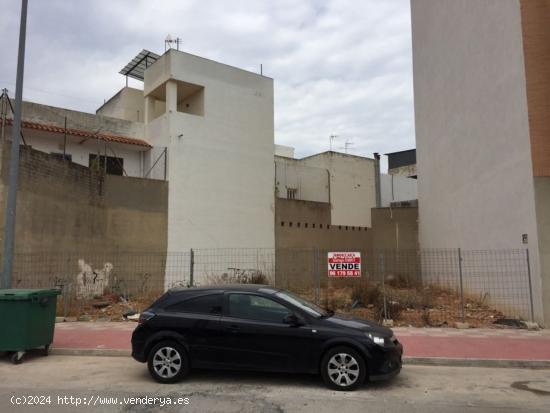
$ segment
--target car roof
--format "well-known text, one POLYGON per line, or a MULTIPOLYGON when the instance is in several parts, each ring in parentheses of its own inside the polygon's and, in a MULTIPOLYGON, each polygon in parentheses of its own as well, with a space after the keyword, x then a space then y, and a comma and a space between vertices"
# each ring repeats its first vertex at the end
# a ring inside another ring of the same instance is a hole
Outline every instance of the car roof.
POLYGON ((277 288, 272 286, 267 285, 255 284, 231 284, 227 285, 216 285, 200 287, 195 287, 185 288, 179 287, 170 289, 168 293, 183 293, 188 292, 188 293, 211 292, 213 291, 220 292, 234 291, 239 292, 261 292, 265 293, 270 291, 266 291, 264 290, 281 291, 277 288))

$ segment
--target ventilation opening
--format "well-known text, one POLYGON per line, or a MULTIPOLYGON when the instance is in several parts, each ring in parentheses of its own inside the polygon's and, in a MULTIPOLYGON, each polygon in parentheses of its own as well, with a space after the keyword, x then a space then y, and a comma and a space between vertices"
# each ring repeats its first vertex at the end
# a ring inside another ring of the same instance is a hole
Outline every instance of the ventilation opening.
POLYGON ((287 188, 287 199, 293 200, 296 199, 297 191, 297 189, 295 188, 287 188))

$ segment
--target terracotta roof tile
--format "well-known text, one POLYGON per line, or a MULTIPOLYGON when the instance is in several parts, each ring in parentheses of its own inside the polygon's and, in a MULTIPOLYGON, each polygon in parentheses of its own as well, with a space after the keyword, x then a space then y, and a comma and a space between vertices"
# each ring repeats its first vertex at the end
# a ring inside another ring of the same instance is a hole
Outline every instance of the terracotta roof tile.
MULTIPOLYGON (((144 147, 151 148, 152 146, 144 140, 117 135, 101 133, 94 133, 89 131, 67 128, 67 135, 86 138, 97 139, 109 142, 114 142, 126 144, 136 145, 144 147)), ((62 127, 33 122, 26 121, 22 120, 22 128, 31 129, 64 134, 66 130, 62 127)), ((12 125, 14 120, 9 117, 6 121, 7 125, 12 125)))

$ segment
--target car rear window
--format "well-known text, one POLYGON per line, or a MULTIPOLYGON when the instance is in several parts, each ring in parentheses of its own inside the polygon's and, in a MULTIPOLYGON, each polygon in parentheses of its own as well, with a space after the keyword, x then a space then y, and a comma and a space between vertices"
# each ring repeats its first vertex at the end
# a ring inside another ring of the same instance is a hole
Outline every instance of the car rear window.
POLYGON ((222 310, 223 294, 210 294, 197 297, 188 298, 183 301, 167 306, 166 311, 171 312, 193 313, 204 314, 221 314, 222 310))

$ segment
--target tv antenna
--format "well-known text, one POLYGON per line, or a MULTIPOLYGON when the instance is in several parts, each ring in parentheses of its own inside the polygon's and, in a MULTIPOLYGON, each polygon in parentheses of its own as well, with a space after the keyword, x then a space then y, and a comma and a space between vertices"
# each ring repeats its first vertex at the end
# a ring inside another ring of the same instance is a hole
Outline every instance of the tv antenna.
POLYGON ((181 42, 181 38, 177 37, 178 38, 173 39, 170 34, 168 34, 165 39, 165 52, 169 49, 173 48, 174 43, 176 46, 176 48, 179 52, 179 47, 181 42))
POLYGON ((352 140, 350 139, 346 139, 344 146, 339 149, 344 149, 344 151, 347 155, 350 147, 354 144, 352 140))
POLYGON ((329 147, 331 152, 332 150, 332 144, 334 140, 335 139, 339 136, 335 134, 331 134, 329 137, 329 147))

